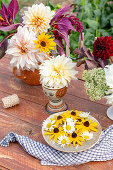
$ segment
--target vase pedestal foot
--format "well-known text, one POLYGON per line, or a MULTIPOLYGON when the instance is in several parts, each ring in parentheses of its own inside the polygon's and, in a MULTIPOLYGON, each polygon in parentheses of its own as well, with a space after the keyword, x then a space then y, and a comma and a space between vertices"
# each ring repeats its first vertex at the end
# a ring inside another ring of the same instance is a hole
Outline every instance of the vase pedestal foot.
POLYGON ((107 111, 107 115, 112 121, 113 119, 113 106, 112 106, 108 108, 107 111))
POLYGON ((51 101, 48 101, 50 102, 46 104, 45 109, 49 114, 53 114, 59 112, 66 111, 68 108, 67 104, 61 100, 61 101, 55 103, 51 101))

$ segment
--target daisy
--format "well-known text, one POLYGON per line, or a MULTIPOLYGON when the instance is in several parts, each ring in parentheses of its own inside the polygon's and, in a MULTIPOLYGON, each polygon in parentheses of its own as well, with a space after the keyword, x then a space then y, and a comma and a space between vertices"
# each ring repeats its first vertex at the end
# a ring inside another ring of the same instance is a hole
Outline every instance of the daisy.
POLYGON ((6 53, 7 55, 11 56, 11 62, 12 67, 16 67, 18 69, 27 70, 31 70, 33 71, 38 68, 38 62, 43 62, 43 61, 46 56, 46 54, 42 53, 41 54, 39 49, 35 50, 34 51, 35 46, 33 42, 34 39, 36 39, 35 36, 36 36, 34 32, 33 31, 29 31, 26 27, 23 27, 19 26, 17 32, 9 41, 8 47, 6 53))
POLYGON ((86 112, 82 112, 78 115, 82 118, 87 118, 88 117, 90 113, 86 112))
POLYGON ((37 38, 37 42, 36 40, 32 41, 36 44, 35 49, 40 48, 40 52, 44 51, 42 52, 46 53, 50 53, 50 50, 55 50, 56 43, 52 40, 54 40, 51 36, 51 35, 46 34, 42 32, 37 38))
POLYGON ((49 25, 50 21, 55 13, 56 12, 51 11, 50 7, 46 6, 45 5, 41 3, 42 4, 37 5, 39 4, 35 4, 31 6, 33 7, 28 7, 28 10, 26 11, 24 11, 23 22, 28 28, 39 34, 42 32, 47 32, 47 29, 51 27, 49 25))
POLYGON ((55 128, 50 130, 52 131, 48 131, 43 134, 46 135, 50 135, 49 140, 50 141, 53 137, 56 143, 57 142, 57 138, 62 134, 63 135, 66 133, 64 132, 62 127, 53 127, 55 128))
POLYGON ((73 123, 71 122, 72 123, 67 123, 65 122, 63 126, 64 132, 67 133, 73 133, 75 130, 75 125, 73 121, 73 123))
POLYGON ((83 139, 87 141, 87 140, 91 140, 93 137, 93 133, 88 131, 83 131, 81 135, 83 138, 83 139))
POLYGON ((60 135, 58 138, 57 144, 62 145, 60 146, 64 148, 65 145, 69 145, 69 140, 67 136, 65 135, 60 135))
POLYGON ((90 130, 97 132, 97 130, 98 126, 97 128, 98 124, 97 122, 92 122, 92 120, 87 121, 89 120, 84 120, 84 122, 83 120, 81 124, 76 125, 76 129, 82 131, 80 132, 87 131, 92 131, 90 130))
POLYGON ((73 144, 76 148, 77 143, 78 144, 82 146, 83 144, 81 143, 85 141, 84 140, 82 136, 81 137, 81 133, 75 132, 74 132, 70 134, 69 139, 69 144, 73 144))
POLYGON ((55 125, 54 126, 55 120, 48 119, 43 122, 43 126, 44 130, 49 130, 50 132, 52 128, 53 129, 55 125))
POLYGON ((69 58, 65 57, 65 55, 60 56, 60 55, 55 58, 53 58, 49 60, 45 60, 39 67, 41 78, 41 82, 43 86, 46 86, 50 88, 61 88, 67 86, 68 86, 68 85, 72 79, 76 79, 75 74, 77 74, 77 70, 76 72, 75 67, 76 64, 72 62, 73 61, 69 58))
POLYGON ((74 121, 72 117, 68 118, 66 118, 66 122, 69 123, 75 123, 73 122, 78 121, 76 120, 74 121))

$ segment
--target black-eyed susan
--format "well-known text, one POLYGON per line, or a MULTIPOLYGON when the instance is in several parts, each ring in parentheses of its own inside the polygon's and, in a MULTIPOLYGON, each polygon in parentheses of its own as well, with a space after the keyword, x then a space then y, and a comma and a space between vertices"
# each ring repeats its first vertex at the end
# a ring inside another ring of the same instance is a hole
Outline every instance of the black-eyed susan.
POLYGON ((65 135, 60 135, 58 138, 57 144, 58 144, 62 147, 66 146, 64 145, 69 145, 69 138, 65 135))
POLYGON ((92 122, 92 120, 86 120, 84 119, 81 124, 76 125, 76 129, 82 131, 80 132, 87 131, 93 131, 97 132, 98 124, 97 122, 92 122))
POLYGON ((55 50, 56 42, 55 44, 53 37, 52 39, 51 35, 45 34, 43 31, 37 38, 37 42, 36 40, 32 41, 36 44, 35 49, 38 49, 39 47, 41 53, 43 51, 45 53, 50 53, 50 50, 55 50))
POLYGON ((56 143, 57 142, 57 138, 62 134, 63 135, 66 133, 64 132, 62 127, 53 127, 55 128, 50 130, 52 131, 48 131, 43 134, 46 135, 50 135, 49 140, 50 141, 53 137, 56 143))
POLYGON ((66 118, 62 115, 56 116, 58 115, 53 116, 56 118, 54 119, 50 119, 56 122, 53 123, 57 126, 60 124, 64 124, 62 123, 66 122, 66 118))
POLYGON ((76 111, 72 110, 71 111, 67 111, 63 113, 63 117, 64 115, 67 119, 68 118, 72 117, 74 121, 75 120, 78 118, 79 118, 79 113, 80 115, 81 111, 75 110, 76 111))
POLYGON ((73 144, 76 148, 77 143, 78 144, 82 146, 83 144, 81 143, 85 141, 81 135, 81 133, 74 131, 76 132, 71 133, 69 136, 69 144, 73 144))

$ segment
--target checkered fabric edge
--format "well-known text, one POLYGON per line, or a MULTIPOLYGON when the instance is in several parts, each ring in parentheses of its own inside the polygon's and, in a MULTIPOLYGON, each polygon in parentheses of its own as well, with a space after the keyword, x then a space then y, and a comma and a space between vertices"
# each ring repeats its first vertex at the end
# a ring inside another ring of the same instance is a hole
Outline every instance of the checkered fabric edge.
POLYGON ((112 125, 103 131, 101 137, 99 141, 96 145, 89 149, 85 151, 77 153, 66 153, 58 151, 54 149, 39 142, 37 142, 25 136, 17 135, 17 134, 12 132, 7 135, 0 143, 0 145, 5 147, 9 146, 10 141, 11 142, 15 142, 17 141, 23 148, 26 152, 35 157, 41 160, 41 164, 44 165, 51 165, 64 166, 77 165, 92 161, 105 161, 113 159, 113 125, 112 125))

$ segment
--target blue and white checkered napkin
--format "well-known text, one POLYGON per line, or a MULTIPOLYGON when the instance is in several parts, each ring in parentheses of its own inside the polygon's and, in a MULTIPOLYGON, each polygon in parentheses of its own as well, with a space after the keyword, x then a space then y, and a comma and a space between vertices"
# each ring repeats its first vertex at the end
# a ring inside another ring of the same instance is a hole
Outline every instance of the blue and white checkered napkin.
POLYGON ((23 149, 31 155, 41 160, 41 164, 44 165, 53 165, 62 166, 77 165, 92 161, 104 161, 113 159, 113 125, 112 125, 103 131, 100 139, 98 143, 93 147, 85 151, 78 153, 66 153, 58 151, 52 148, 41 143, 35 141, 25 136, 18 135, 14 133, 9 133, 0 143, 1 146, 5 146, 6 147, 8 146, 10 142, 15 142, 17 141, 23 148, 23 149))

